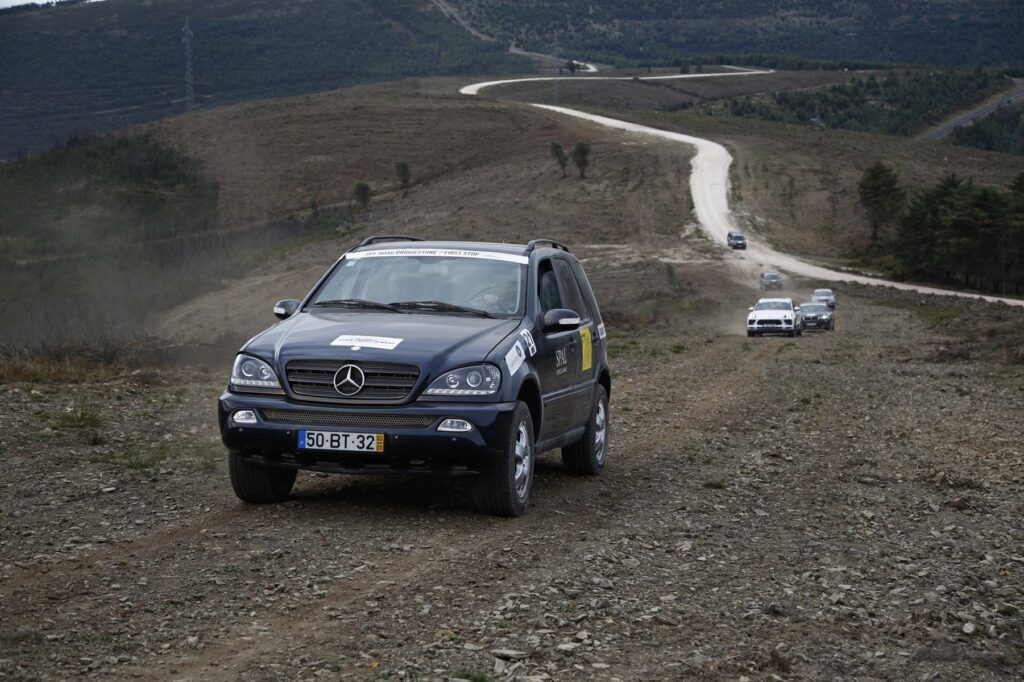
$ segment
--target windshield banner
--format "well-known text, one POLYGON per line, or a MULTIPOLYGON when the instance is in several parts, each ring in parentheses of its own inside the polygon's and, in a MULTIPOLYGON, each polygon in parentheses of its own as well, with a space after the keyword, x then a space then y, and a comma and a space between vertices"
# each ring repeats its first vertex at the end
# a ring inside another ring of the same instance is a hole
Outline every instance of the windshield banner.
POLYGON ((487 251, 456 249, 418 248, 398 248, 394 249, 379 249, 375 250, 350 252, 344 258, 349 259, 374 258, 385 257, 446 257, 483 259, 525 264, 529 262, 528 256, 487 251))

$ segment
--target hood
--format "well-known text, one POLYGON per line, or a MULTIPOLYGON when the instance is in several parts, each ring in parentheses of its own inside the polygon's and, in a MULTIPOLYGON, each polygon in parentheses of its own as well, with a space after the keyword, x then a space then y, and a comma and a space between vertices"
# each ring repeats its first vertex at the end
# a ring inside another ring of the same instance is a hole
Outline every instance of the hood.
POLYGON ((414 364, 425 370, 440 364, 446 367, 483 361, 494 347, 521 324, 521 319, 489 318, 416 313, 406 314, 335 310, 330 311, 300 312, 293 317, 268 329, 247 344, 244 351, 275 361, 281 368, 290 359, 336 359, 414 364), (338 337, 361 337, 346 340, 338 337))
POLYGON ((785 319, 793 317, 793 312, 790 310, 756 310, 748 312, 748 319, 752 320, 769 319, 785 319))

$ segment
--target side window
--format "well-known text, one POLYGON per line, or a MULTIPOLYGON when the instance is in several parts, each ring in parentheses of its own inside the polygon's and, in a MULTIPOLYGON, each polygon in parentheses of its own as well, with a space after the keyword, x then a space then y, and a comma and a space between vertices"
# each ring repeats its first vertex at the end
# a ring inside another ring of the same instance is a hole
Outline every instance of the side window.
POLYGON ((563 293, 565 306, 564 307, 574 310, 585 321, 590 319, 590 314, 588 308, 585 303, 578 284, 569 264, 565 261, 557 258, 554 265, 559 285, 563 293))
POLYGON ((555 273, 550 259, 546 259, 539 264, 538 271, 538 294, 542 312, 546 312, 553 309, 563 308, 562 299, 560 295, 555 273))

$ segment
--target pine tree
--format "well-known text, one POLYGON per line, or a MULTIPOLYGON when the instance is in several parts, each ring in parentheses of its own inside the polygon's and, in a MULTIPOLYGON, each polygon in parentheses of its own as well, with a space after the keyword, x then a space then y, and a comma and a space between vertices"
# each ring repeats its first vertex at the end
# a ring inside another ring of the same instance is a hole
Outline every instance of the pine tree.
POLYGON ((879 160, 864 172, 857 186, 858 195, 868 214, 872 229, 872 244, 877 243, 879 232, 881 228, 897 219, 902 210, 907 195, 900 184, 898 174, 891 168, 879 160))

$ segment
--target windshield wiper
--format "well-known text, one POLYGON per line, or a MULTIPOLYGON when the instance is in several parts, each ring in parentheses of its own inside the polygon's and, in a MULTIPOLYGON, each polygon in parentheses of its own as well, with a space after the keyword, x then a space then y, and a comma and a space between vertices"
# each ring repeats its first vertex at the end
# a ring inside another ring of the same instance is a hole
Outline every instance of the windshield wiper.
POLYGON ((484 310, 440 301, 428 300, 414 301, 392 302, 391 306, 420 310, 426 310, 442 312, 450 312, 465 313, 490 318, 495 318, 496 316, 489 312, 484 310))
POLYGON ((328 300, 315 302, 314 306, 321 307, 332 306, 358 308, 361 309, 374 309, 387 310, 398 313, 403 313, 403 311, 391 305, 384 303, 362 299, 332 299, 328 300))

